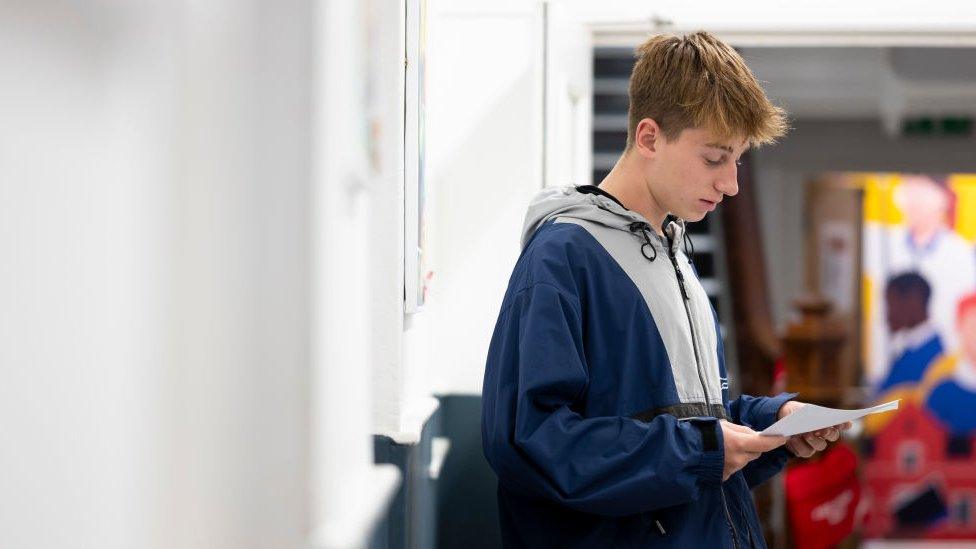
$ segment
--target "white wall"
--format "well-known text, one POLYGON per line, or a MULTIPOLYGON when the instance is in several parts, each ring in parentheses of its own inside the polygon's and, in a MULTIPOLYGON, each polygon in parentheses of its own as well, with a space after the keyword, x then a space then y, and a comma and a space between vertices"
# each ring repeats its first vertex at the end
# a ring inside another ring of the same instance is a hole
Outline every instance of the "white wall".
POLYGON ((372 322, 374 369, 373 431, 403 443, 413 443, 436 404, 431 394, 480 394, 487 347, 509 275, 517 257, 522 219, 529 200, 543 186, 543 3, 538 0, 510 0, 506 2, 429 0, 427 4, 425 208, 427 266, 433 273, 426 304, 419 313, 403 314, 403 173, 381 181, 371 200, 375 220, 370 231, 373 272, 372 322))
MULTIPOLYGON (((312 6, 300 0, 273 3, 194 0, 190 2, 64 2, 4 3, 0 13, 0 199, 0 430, 5 435, 0 443, 0 547, 182 548, 306 547, 310 528, 309 419, 311 102, 312 6)), ((366 465, 371 458, 365 419, 361 435, 366 465)))
POLYGON ((375 221, 367 228, 370 266, 369 281, 372 294, 370 308, 372 343, 371 355, 373 366, 372 387, 375 391, 372 409, 371 430, 377 433, 400 433, 404 387, 403 359, 404 303, 404 168, 404 101, 405 11, 404 0, 373 2, 374 18, 378 25, 373 32, 374 45, 363 60, 369 63, 379 76, 371 92, 374 98, 370 112, 371 124, 378 124, 380 163, 378 176, 374 178, 370 196, 371 216, 375 221))
POLYGON ((127 546, 151 529, 161 508, 140 495, 157 489, 148 471, 158 468, 158 397, 150 387, 157 382, 164 344, 166 265, 154 251, 167 246, 164 222, 155 204, 170 200, 162 175, 152 169, 165 165, 170 146, 164 138, 173 109, 164 87, 171 82, 172 57, 166 54, 166 33, 135 41, 128 40, 138 22, 125 21, 127 14, 97 5, 82 9, 23 5, 5 9, 0 22, 0 120, 0 301, 4 308, 0 320, 0 429, 4 434, 0 458, 4 489, 0 495, 0 545, 8 547, 127 546))
POLYGON ((581 185, 590 183, 592 178, 593 60, 592 32, 567 5, 557 1, 547 3, 545 7, 546 29, 545 76, 545 160, 544 177, 547 186, 581 185))
POLYGON ((438 393, 480 394, 487 348, 507 283, 519 251, 519 240, 525 208, 533 195, 542 187, 542 113, 543 19, 541 2, 527 0, 503 2, 431 0, 428 129, 430 245, 434 274, 428 307, 414 319, 413 330, 427 324, 433 390, 438 393))
POLYGON ((704 0, 693 4, 679 0, 661 0, 651 3, 634 2, 630 0, 604 0, 598 3, 587 0, 553 0, 580 14, 588 22, 603 24, 620 24, 626 22, 643 22, 649 26, 654 15, 670 21, 682 28, 690 26, 714 29, 748 28, 765 29, 774 32, 814 29, 893 29, 915 31, 923 29, 948 29, 971 26, 976 20, 976 8, 951 0, 933 0, 924 4, 906 1, 886 2, 875 0, 852 2, 841 0, 802 0, 786 3, 775 0, 756 0, 747 4, 738 4, 717 0, 704 0))

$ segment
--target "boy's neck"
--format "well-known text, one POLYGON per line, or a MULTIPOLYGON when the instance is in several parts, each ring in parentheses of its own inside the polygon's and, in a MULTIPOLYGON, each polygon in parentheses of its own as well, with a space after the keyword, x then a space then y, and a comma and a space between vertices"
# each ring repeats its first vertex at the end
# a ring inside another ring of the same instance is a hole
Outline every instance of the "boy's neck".
POLYGON ((624 152, 611 171, 598 186, 618 199, 627 209, 637 212, 647 219, 656 233, 662 234, 662 226, 667 215, 668 211, 659 205, 652 193, 650 184, 645 178, 636 159, 630 152, 624 152))

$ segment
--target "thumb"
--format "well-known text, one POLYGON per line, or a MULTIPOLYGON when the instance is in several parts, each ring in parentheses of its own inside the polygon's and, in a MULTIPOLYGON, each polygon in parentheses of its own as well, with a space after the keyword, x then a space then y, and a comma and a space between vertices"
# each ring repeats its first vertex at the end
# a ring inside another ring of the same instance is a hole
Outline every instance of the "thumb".
POLYGON ((750 437, 747 448, 752 451, 760 452, 760 453, 769 451, 785 444, 789 439, 788 437, 763 435, 756 433, 754 437, 750 437))
POLYGON ((722 425, 730 430, 740 433, 747 434, 755 434, 755 431, 746 426, 737 424, 726 420, 722 420, 722 425))

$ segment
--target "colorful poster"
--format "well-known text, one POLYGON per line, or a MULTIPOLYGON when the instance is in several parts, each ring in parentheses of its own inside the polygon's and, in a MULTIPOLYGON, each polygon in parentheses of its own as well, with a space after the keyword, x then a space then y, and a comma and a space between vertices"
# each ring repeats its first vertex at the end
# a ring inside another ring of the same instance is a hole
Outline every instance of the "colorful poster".
POLYGON ((972 443, 976 434, 976 250, 972 244, 976 235, 976 175, 899 174, 864 174, 863 304, 865 377, 875 403, 901 398, 903 404, 897 412, 873 416, 864 422, 864 506, 863 533, 869 538, 976 539, 976 454, 972 443))

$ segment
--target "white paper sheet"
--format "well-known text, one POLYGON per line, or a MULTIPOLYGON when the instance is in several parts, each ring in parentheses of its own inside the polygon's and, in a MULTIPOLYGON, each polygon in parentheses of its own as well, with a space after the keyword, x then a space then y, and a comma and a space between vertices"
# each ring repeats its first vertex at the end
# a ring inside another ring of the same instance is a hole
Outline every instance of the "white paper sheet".
POLYGON ((781 419, 760 433, 764 435, 774 435, 789 436, 818 430, 847 422, 872 414, 885 412, 897 409, 899 400, 895 400, 887 403, 864 409, 848 410, 828 408, 810 404, 804 405, 794 412, 781 419))

